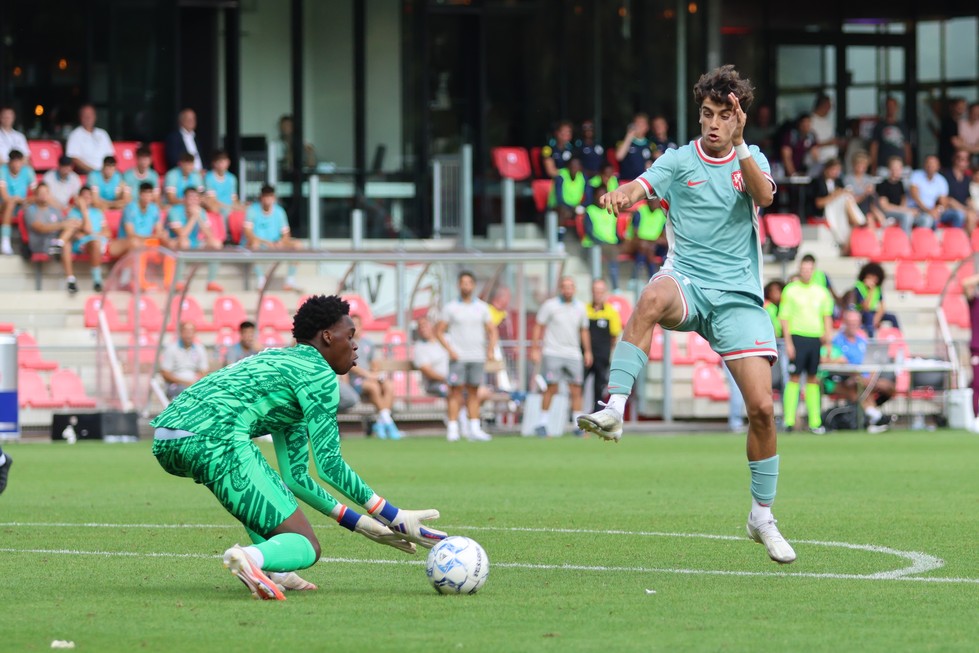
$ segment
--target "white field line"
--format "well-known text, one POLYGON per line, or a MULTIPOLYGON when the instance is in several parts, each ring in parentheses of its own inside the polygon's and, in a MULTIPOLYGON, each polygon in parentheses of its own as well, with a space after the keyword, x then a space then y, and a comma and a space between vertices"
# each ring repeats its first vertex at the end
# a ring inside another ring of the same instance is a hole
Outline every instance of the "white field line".
MULTIPOLYGON (((900 580, 939 583, 962 583, 979 584, 979 578, 918 577, 918 575, 943 567, 945 561, 924 553, 899 550, 881 546, 817 540, 792 540, 796 544, 831 547, 887 554, 903 558, 911 562, 910 566, 895 570, 866 574, 766 572, 644 567, 571 565, 495 562, 494 566, 503 568, 638 573, 666 573, 692 575, 744 576, 764 576, 864 580, 900 580)), ((448 530, 465 531, 528 532, 535 533, 612 535, 675 538, 693 538, 732 541, 743 541, 747 538, 729 535, 616 530, 478 526, 446 526, 448 530)), ((233 524, 141 524, 42 522, 0 522, 0 527, 76 527, 114 529, 135 528, 158 529, 219 529, 240 528, 233 524)), ((148 553, 101 551, 86 551, 66 549, 26 549, 0 548, 0 552, 129 557, 210 558, 215 556, 187 553, 148 553)), ((422 561, 376 559, 325 558, 321 561, 348 564, 373 564, 420 565, 422 561)))

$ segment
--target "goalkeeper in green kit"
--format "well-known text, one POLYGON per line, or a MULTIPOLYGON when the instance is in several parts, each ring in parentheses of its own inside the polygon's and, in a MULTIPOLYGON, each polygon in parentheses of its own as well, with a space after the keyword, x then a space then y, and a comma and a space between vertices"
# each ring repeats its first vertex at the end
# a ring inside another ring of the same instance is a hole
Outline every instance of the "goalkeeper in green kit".
POLYGON ((356 361, 357 346, 348 303, 335 296, 315 296, 306 301, 296 313, 292 332, 297 344, 290 348, 267 350, 211 374, 181 393, 155 420, 154 454, 166 472, 203 483, 226 509, 245 526, 253 544, 245 547, 235 545, 224 553, 223 564, 246 585, 255 598, 284 600, 283 589, 317 589, 293 572, 313 565, 320 557, 320 545, 306 516, 298 506, 297 497, 352 531, 411 554, 418 545, 429 548, 447 535, 421 523, 439 516, 438 510, 400 510, 378 495, 342 460, 337 420, 338 390, 337 374, 346 374, 356 361), (310 447, 320 477, 368 513, 362 515, 333 498, 308 473, 310 447), (281 477, 273 470, 251 438, 271 433, 281 477))

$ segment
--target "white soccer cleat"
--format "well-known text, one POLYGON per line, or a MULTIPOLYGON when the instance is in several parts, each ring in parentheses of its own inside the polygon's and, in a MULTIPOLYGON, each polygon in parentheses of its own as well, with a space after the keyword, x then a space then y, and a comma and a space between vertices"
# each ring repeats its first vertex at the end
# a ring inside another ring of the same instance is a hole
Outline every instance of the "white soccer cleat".
POLYGON ((759 543, 764 544, 771 559, 781 564, 792 563, 796 558, 795 551, 782 535, 776 525, 776 520, 772 518, 754 524, 749 513, 746 529, 749 537, 759 543))
POLYGON ((619 441, 622 435, 623 418, 622 414, 610 406, 606 406, 601 410, 594 413, 579 416, 576 421, 578 428, 585 432, 592 433, 606 440, 619 441))
POLYGON ((278 587, 282 591, 290 590, 297 591, 310 591, 319 589, 316 585, 300 577, 294 572, 272 572, 267 575, 278 587))
POLYGON ((225 552, 222 563, 249 589, 254 599, 267 600, 285 600, 286 598, 274 582, 254 563, 241 546, 236 544, 225 552))

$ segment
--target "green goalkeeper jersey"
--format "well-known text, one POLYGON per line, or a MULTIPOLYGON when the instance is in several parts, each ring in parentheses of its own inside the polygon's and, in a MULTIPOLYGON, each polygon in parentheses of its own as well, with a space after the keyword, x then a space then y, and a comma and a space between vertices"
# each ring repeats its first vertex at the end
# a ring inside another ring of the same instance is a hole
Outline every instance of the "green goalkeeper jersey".
POLYGON ((308 474, 309 448, 311 443, 315 462, 321 478, 358 504, 364 505, 374 492, 341 458, 339 430, 336 417, 340 389, 335 372, 313 346, 300 344, 289 348, 267 350, 208 375, 185 390, 150 424, 154 427, 186 431, 216 445, 243 442, 265 434, 272 434, 280 472, 288 485, 306 502, 326 514, 337 504, 308 474))

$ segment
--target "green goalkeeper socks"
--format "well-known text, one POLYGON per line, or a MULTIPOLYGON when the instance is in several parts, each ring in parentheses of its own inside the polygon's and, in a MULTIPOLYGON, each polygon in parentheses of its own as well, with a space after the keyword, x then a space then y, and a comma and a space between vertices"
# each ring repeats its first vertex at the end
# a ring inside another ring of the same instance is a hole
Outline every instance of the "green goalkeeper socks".
POLYGON ((264 542, 251 545, 261 553, 264 559, 262 569, 266 571, 283 572, 306 568, 312 566, 316 561, 316 555, 313 546, 305 536, 295 533, 284 533, 273 536, 264 542))
POLYGON ((800 393, 800 383, 789 381, 785 387, 783 398, 783 418, 785 427, 791 428, 795 425, 800 393))
POLYGON ((807 383, 805 395, 805 399, 808 415, 808 421, 810 429, 817 429, 822 425, 821 414, 821 396, 819 383, 807 383))

